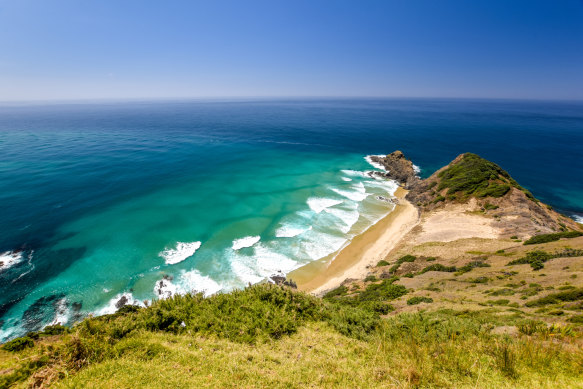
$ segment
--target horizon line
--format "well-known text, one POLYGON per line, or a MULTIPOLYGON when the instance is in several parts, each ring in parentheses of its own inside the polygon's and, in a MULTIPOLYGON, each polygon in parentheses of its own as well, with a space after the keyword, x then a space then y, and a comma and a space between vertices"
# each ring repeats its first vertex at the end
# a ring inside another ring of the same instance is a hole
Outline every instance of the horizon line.
POLYGON ((212 96, 156 97, 118 97, 81 98, 75 99, 71 98, 55 99, 6 100, 0 100, 0 105, 41 104, 84 104, 114 102, 160 102, 183 101, 216 102, 238 101, 267 100, 454 100, 495 101, 550 102, 560 102, 583 103, 583 98, 554 98, 500 97, 436 96, 370 96, 364 95, 352 96, 348 95, 344 96, 328 96, 324 95, 320 96, 310 95, 306 96, 296 95, 274 95, 272 96, 212 96))

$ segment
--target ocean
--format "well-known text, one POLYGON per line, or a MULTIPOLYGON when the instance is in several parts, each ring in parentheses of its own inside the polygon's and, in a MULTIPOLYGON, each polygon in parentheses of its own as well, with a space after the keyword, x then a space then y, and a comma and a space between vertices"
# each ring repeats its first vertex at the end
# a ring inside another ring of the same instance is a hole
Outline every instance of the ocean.
POLYGON ((396 190, 396 183, 372 179, 365 172, 376 169, 364 157, 401 150, 420 168, 420 176, 426 177, 461 153, 471 151, 499 164, 534 195, 561 212, 583 221, 583 102, 422 99, 321 99, 172 101, 0 104, 0 341, 55 323, 70 324, 89 314, 113 313, 120 299, 142 305, 156 298, 193 291, 209 294, 243 287, 277 273, 286 273, 302 265, 337 252, 353 238, 392 210, 393 205, 386 201, 396 190))

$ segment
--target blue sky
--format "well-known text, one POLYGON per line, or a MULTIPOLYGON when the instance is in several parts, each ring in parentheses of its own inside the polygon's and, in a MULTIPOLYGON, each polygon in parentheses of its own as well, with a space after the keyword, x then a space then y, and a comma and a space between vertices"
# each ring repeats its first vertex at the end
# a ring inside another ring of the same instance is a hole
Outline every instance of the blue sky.
POLYGON ((77 0, 0 0, 0 100, 47 100, 70 99, 281 96, 481 97, 492 98, 583 99, 583 0, 385 0, 381 1, 307 0, 184 1, 108 0, 81 1, 77 0))

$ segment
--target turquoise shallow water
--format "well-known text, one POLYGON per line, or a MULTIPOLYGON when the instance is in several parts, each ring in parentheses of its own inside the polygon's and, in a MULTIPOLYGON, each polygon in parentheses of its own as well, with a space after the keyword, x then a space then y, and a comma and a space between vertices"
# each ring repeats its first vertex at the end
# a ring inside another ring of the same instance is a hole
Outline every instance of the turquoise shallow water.
POLYGON ((583 121, 581 104, 460 101, 336 100, 330 101, 169 102, 0 106, 0 202, 2 206, 0 244, 0 292, 1 338, 7 338, 57 321, 70 323, 87 314, 114 312, 116 302, 123 296, 135 303, 193 290, 209 293, 246 286, 277 272, 285 272, 338 250, 353 237, 391 210, 391 205, 376 196, 388 196, 396 189, 394 183, 374 180, 362 173, 372 168, 363 157, 402 148, 421 168, 425 176, 468 149, 499 163, 538 197, 570 215, 583 214, 583 186, 580 180, 583 121))

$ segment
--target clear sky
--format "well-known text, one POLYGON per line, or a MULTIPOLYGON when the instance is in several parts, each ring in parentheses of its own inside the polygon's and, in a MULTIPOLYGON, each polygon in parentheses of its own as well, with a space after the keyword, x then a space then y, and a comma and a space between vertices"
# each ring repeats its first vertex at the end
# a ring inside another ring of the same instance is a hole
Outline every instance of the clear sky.
POLYGON ((552 99, 583 99, 583 0, 286 0, 205 0, 0 0, 0 101, 68 99, 282 96, 472 97, 552 99))

